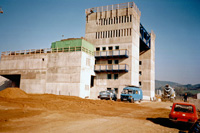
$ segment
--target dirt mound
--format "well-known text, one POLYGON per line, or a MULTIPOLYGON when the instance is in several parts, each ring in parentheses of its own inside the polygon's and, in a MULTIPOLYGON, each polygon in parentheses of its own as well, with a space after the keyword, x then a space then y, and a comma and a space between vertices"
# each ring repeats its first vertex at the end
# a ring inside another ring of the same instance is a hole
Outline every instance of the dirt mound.
POLYGON ((15 98, 28 98, 28 96, 24 91, 19 88, 7 88, 1 91, 0 92, 0 97, 7 98, 12 98, 10 99, 15 98))

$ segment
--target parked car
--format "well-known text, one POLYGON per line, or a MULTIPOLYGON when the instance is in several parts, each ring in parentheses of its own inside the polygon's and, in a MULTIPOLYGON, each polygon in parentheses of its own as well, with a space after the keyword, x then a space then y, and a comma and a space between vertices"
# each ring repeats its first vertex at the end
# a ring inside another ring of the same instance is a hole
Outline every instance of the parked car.
POLYGON ((115 90, 108 90, 106 91, 101 91, 99 94, 98 98, 102 99, 100 100, 104 99, 108 100, 112 100, 116 101, 117 100, 117 96, 115 90))
POLYGON ((192 122, 192 123, 197 121, 198 119, 198 117, 195 105, 190 103, 182 103, 176 102, 178 103, 173 103, 173 105, 171 111, 169 115, 169 119, 170 119, 174 121, 190 122, 192 122))
POLYGON ((120 97, 121 101, 128 101, 134 103, 135 101, 139 101, 139 103, 142 99, 143 101, 143 96, 142 89, 138 87, 132 86, 127 86, 129 87, 125 87, 123 90, 121 94, 121 99, 120 97))

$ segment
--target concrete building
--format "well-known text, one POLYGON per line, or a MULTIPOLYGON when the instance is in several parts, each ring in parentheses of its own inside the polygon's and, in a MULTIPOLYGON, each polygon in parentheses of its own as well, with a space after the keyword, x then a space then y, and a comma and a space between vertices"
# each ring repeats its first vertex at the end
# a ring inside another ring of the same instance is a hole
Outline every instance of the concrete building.
POLYGON ((133 1, 127 3, 119 4, 92 8, 86 9, 86 25, 85 38, 90 42, 95 45, 95 56, 96 60, 95 67, 96 76, 94 82, 94 86, 91 90, 91 97, 94 98, 98 95, 99 91, 105 90, 114 89, 118 92, 118 98, 123 88, 128 85, 140 86, 143 89, 144 99, 150 99, 154 97, 155 93, 155 35, 153 32, 149 33, 147 32, 140 22, 141 13, 133 1))
MULTIPOLYGON (((0 75, 12 81, 12 87, 19 87, 23 90, 28 93, 34 93, 45 94, 43 93, 52 94, 63 95, 78 96, 84 98, 90 96, 90 87, 91 75, 94 75, 94 62, 93 49, 94 49, 93 45, 83 39, 77 39, 73 40, 69 39, 70 40, 65 40, 59 41, 52 43, 52 48, 46 49, 30 50, 26 50, 10 52, 3 52, 1 56, 0 69, 0 75)), ((4 82, 6 81, 4 78, 4 82)))
POLYGON ((144 99, 151 100, 155 94, 155 36, 154 32, 148 33, 140 22, 141 13, 133 1, 127 3, 86 9, 86 24, 85 39, 70 39, 53 42, 51 48, 47 49, 17 51, 11 52, 3 52, 1 57, 0 68, 0 75, 12 81, 12 86, 16 86, 29 93, 39 93, 43 94, 45 93, 61 95, 69 95, 78 96, 83 98, 87 97, 96 99, 100 91, 114 89, 118 94, 118 99, 123 88, 129 85, 139 86, 143 89, 144 99))

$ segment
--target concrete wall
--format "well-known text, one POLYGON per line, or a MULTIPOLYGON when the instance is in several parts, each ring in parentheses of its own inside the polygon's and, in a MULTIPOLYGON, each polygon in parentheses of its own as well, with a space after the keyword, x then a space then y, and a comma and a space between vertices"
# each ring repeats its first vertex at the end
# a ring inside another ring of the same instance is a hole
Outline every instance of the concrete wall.
MULTIPOLYGON (((109 59, 110 60, 114 61, 115 60, 119 60, 119 64, 127 64, 129 69, 128 72, 118 73, 119 75, 118 79, 107 79, 107 74, 109 73, 96 73, 95 81, 95 85, 91 90, 91 97, 96 99, 100 91, 105 90, 108 88, 115 89, 113 88, 118 88, 118 99, 120 96, 120 94, 123 88, 127 85, 132 85, 139 86, 139 36, 140 30, 139 32, 140 24, 140 14, 137 13, 134 8, 123 8, 125 9, 113 10, 109 11, 99 12, 92 13, 86 17, 86 27, 85 38, 90 42, 96 46, 94 47, 100 47, 100 50, 102 50, 102 47, 106 47, 106 50, 108 50, 108 47, 113 46, 113 50, 115 46, 119 46, 119 49, 127 49, 129 53, 129 57, 127 58, 117 58, 109 59), (121 18, 120 23, 114 24, 108 23, 104 25, 101 24, 102 19, 108 19, 106 20, 117 18, 115 17, 121 18), (99 38, 96 36, 102 33, 103 32, 108 32, 106 33, 106 37, 102 38, 103 37, 99 38), (120 37, 118 34, 117 38, 114 34, 116 30, 120 31, 120 37), (128 17, 129 17, 129 21, 123 22, 122 24, 122 17, 123 15, 123 20, 128 17), (131 23, 130 20, 130 16, 131 18, 131 23)), ((96 60, 97 65, 98 64, 108 64, 108 60, 108 59, 101 59, 102 60, 96 60)), ((111 73, 113 78, 115 73, 111 73)))
POLYGON ((140 75, 140 79, 142 90, 143 90, 144 98, 145 99, 149 100, 149 99, 153 100, 152 99, 155 95, 155 37, 156 37, 154 33, 153 32, 152 30, 151 37, 151 48, 142 54, 140 56, 140 60, 142 63, 139 67, 142 74, 140 75))
POLYGON ((86 52, 78 51, 76 52, 54 53, 42 54, 24 55, 20 55, 2 56, 0 64, 0 75, 10 75, 17 74, 21 75, 20 84, 21 89, 28 93, 38 93, 42 94, 46 93, 50 94, 65 95, 78 96, 84 98, 89 97, 90 91, 90 79, 92 74, 94 74, 94 56, 84 53, 86 52))

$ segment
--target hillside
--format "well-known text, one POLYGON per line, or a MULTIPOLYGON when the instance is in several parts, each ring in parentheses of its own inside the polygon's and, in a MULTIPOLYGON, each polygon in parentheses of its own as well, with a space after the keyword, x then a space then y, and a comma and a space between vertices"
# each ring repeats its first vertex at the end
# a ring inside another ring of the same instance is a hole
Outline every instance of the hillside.
POLYGON ((192 85, 191 84, 183 85, 175 82, 167 81, 162 81, 156 80, 155 83, 155 89, 158 90, 163 90, 164 86, 167 84, 168 84, 172 87, 176 89, 175 90, 177 94, 177 95, 181 95, 185 93, 186 92, 190 94, 188 95, 194 95, 198 93, 200 93, 200 84, 192 85))

